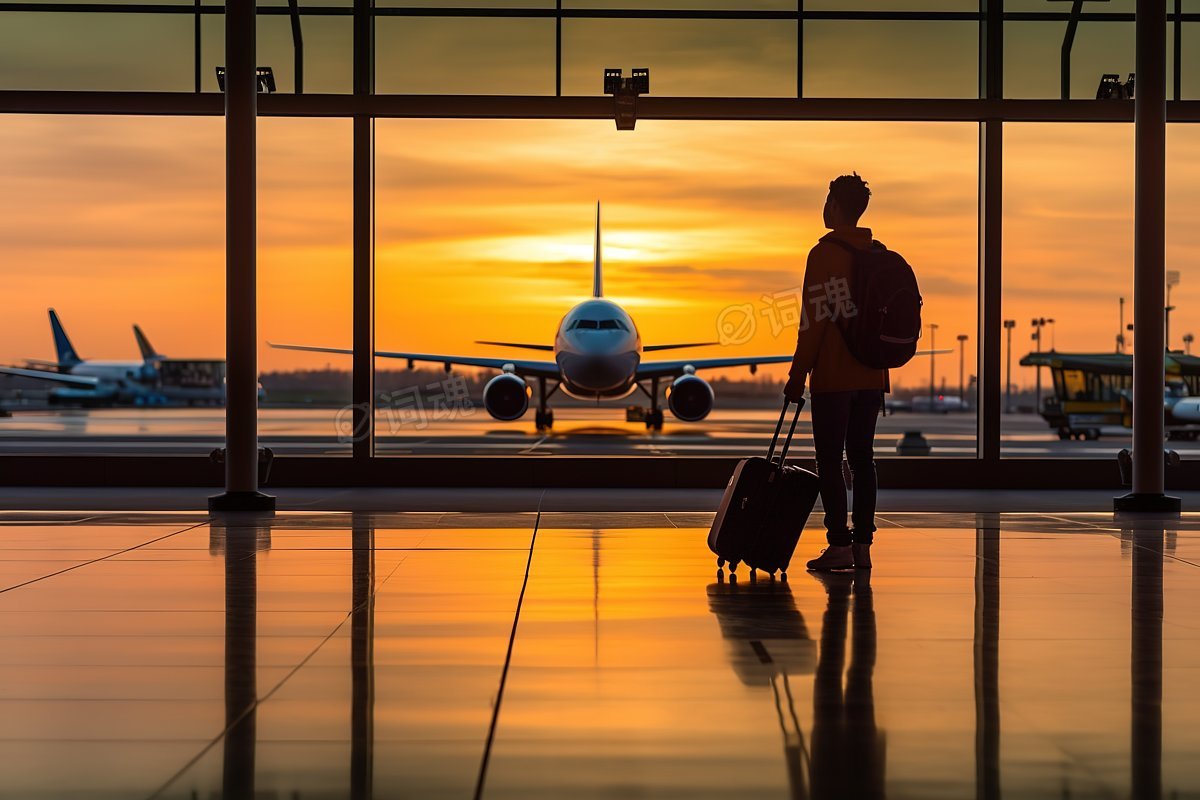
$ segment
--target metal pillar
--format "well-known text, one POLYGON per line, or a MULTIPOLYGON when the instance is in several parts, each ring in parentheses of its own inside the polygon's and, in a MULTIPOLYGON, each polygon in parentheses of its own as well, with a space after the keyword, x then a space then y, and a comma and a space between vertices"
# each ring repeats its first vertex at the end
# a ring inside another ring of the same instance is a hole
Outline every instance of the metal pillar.
POLYGON ((1166 129, 1165 0, 1138 0, 1136 6, 1136 71, 1138 83, 1135 98, 1135 263, 1134 326, 1138 334, 1133 347, 1133 492, 1113 501, 1115 512, 1180 512, 1180 499, 1165 496, 1164 432, 1165 318, 1165 147, 1166 129))
POLYGON ((225 98, 226 120, 226 415, 225 493, 209 498, 209 511, 274 511, 275 498, 258 493, 256 259, 256 127, 257 101, 255 4, 249 0, 238 0, 227 4, 225 18, 226 54, 225 98))
POLYGON ((796 71, 796 97, 802 99, 804 95, 804 16, 804 0, 797 0, 796 58, 797 62, 796 71))
POLYGON ((1071 54, 1075 37, 1084 0, 1072 0, 1072 6, 1060 53, 1060 95, 1062 100, 1069 100, 1071 87, 1071 54))
MULTIPOLYGON (((978 257, 977 401, 977 456, 982 460, 996 465, 1000 458, 1001 422, 1001 355, 1000 336, 1002 317, 1002 285, 1003 123, 998 119, 986 119, 979 124, 978 257)), ((1003 0, 981 0, 980 7, 983 20, 980 31, 980 98, 998 100, 1003 97, 1003 0)))
MULTIPOLYGON (((352 369, 353 437, 352 452, 355 462, 368 462, 374 455, 374 350, 374 245, 375 229, 374 182, 375 119, 367 114, 358 114, 353 119, 353 356, 352 369)), ((354 89, 356 96, 365 98, 373 92, 374 61, 373 50, 373 0, 354 0, 354 89)))

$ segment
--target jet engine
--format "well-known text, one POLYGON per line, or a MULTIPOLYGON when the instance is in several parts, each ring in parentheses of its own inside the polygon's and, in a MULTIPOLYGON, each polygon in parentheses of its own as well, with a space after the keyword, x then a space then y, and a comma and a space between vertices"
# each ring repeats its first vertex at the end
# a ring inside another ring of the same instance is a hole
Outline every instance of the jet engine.
POLYGON ((667 401, 669 409, 676 418, 686 422, 695 422, 704 419, 710 412, 714 404, 715 396, 712 388, 706 381, 694 375, 688 374, 677 378, 667 390, 667 401))
POLYGON ((482 401, 486 410, 493 418, 503 421, 512 421, 521 417, 526 413, 529 403, 530 389, 523 379, 511 373, 504 373, 493 378, 485 385, 482 396, 482 401))

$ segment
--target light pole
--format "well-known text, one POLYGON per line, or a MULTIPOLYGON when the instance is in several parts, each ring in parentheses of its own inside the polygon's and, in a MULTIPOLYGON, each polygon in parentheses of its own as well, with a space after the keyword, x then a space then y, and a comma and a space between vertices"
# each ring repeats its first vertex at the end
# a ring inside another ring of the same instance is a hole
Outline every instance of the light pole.
POLYGON ((936 386, 935 371, 936 345, 935 334, 939 326, 931 322, 929 326, 930 332, 930 382, 929 386, 930 410, 931 413, 935 411, 935 402, 936 386))
POLYGON ((1180 272, 1176 270, 1170 270, 1166 272, 1166 294, 1165 317, 1165 327, 1164 331, 1165 339, 1165 349, 1168 353, 1171 349, 1170 336, 1170 313, 1175 309, 1170 300, 1172 288, 1180 283, 1180 272))
POLYGON ((959 391, 959 397, 966 405, 965 390, 964 372, 965 356, 965 343, 968 339, 967 334, 959 334, 957 337, 960 347, 959 391))
POLYGON ((1188 333, 1183 336, 1183 342, 1185 346, 1185 354, 1191 356, 1191 345, 1194 340, 1194 336, 1192 333, 1188 333))
POLYGON ((1006 332, 1007 344, 1006 384, 1005 391, 1005 413, 1011 413, 1011 391, 1012 387, 1011 378, 1012 354, 1012 333, 1016 326, 1016 320, 1003 320, 1003 327, 1006 332))
POLYGON ((1124 334, 1125 330, 1124 314, 1125 298, 1120 296, 1119 301, 1119 324, 1118 333, 1116 337, 1116 353, 1123 354, 1125 350, 1126 339, 1124 334))
MULTIPOLYGON (((1031 323, 1034 329, 1031 339, 1035 341, 1036 345, 1036 352, 1040 354, 1042 351, 1042 329, 1047 325, 1053 325, 1054 320, 1045 318, 1034 318, 1031 323)), ((1041 367, 1040 363, 1035 366, 1035 413, 1040 413, 1041 379, 1041 367)))

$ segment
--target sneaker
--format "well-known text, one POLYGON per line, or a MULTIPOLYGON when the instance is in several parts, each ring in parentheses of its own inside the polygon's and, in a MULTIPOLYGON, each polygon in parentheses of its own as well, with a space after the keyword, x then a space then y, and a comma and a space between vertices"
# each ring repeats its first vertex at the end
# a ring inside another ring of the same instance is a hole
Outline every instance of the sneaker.
POLYGON ((872 565, 870 553, 871 544, 864 544, 854 543, 852 548, 854 567, 857 569, 871 569, 872 565))
POLYGON ((843 546, 829 545, 817 558, 810 560, 807 564, 807 569, 811 571, 852 570, 855 565, 853 548, 849 545, 843 546))

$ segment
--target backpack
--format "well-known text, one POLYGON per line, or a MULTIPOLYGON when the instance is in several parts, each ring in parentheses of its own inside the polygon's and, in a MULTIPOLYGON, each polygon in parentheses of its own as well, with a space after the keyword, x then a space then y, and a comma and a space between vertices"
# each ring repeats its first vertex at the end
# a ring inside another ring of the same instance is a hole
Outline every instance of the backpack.
POLYGON ((849 251, 854 259, 849 288, 854 310, 839 314, 835 320, 851 354, 864 365, 878 369, 891 369, 903 366, 914 356, 922 330, 921 314, 922 300, 914 272, 904 258, 875 240, 869 249, 861 249, 837 239, 828 239, 849 251))

